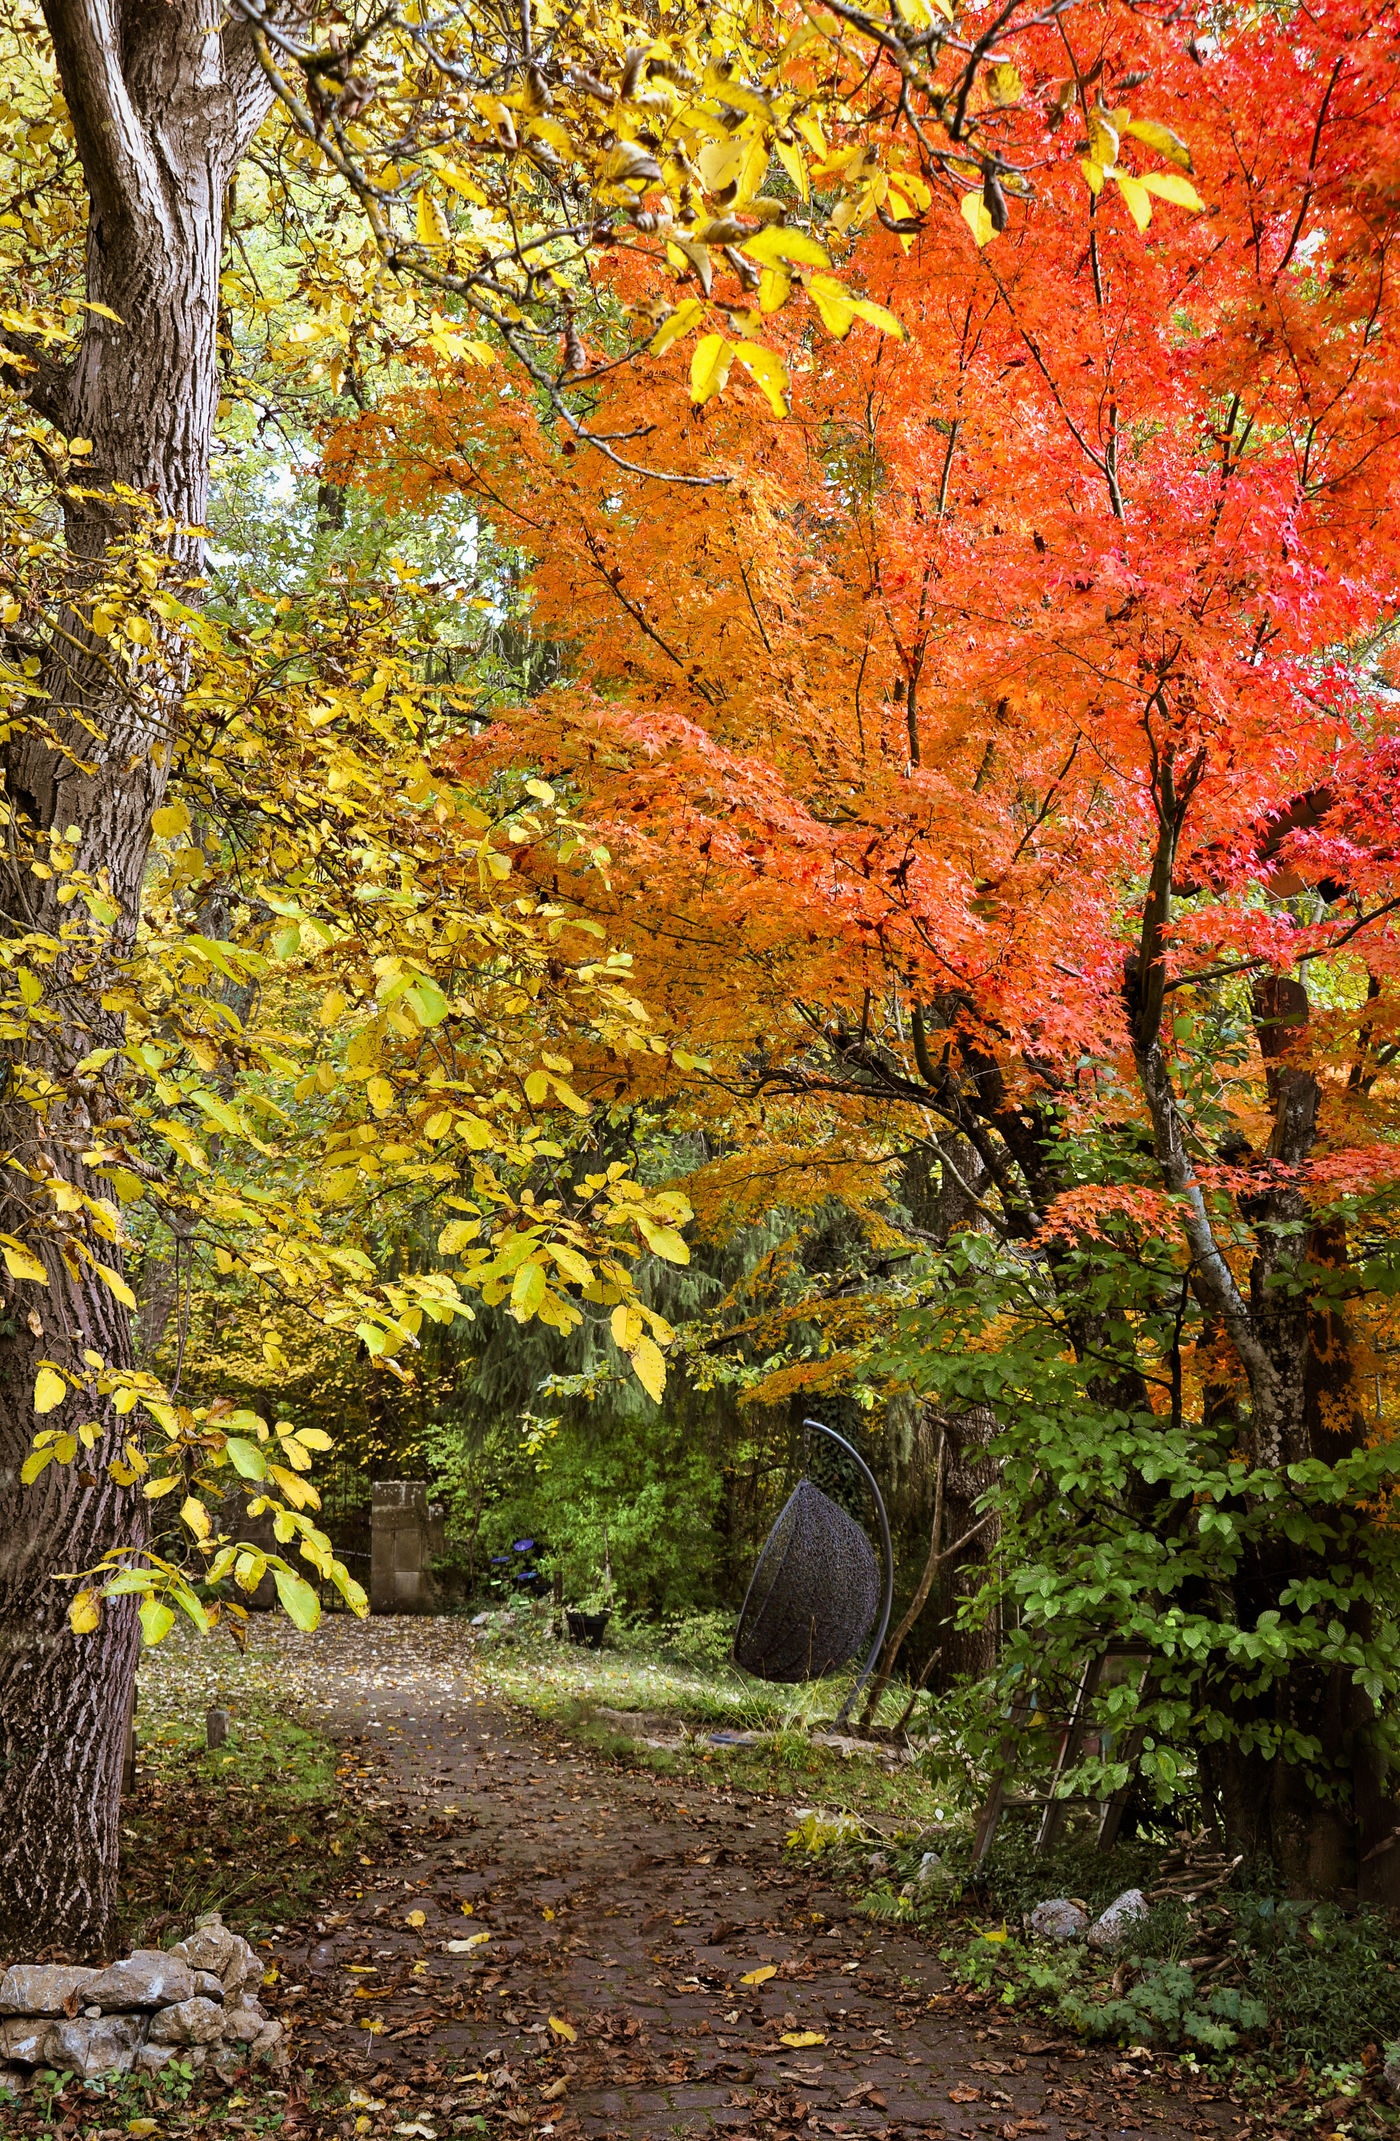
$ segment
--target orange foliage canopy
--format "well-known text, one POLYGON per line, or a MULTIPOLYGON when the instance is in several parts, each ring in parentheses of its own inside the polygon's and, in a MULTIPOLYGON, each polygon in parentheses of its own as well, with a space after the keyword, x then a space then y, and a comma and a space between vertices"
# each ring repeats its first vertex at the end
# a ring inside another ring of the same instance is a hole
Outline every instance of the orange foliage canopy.
MULTIPOLYGON (((1347 1060, 1394 1029, 1396 941, 1383 918, 1350 938, 1375 980, 1328 952, 1399 893, 1395 707, 1377 668, 1395 601, 1400 369, 1392 264, 1400 218, 1400 60, 1384 7, 1325 5, 1285 25, 1256 17, 1213 44, 1107 0, 1044 27, 1020 139, 1033 144, 1065 105, 1089 143, 1088 178, 1059 156, 991 241, 940 199, 914 232, 865 221, 842 275, 904 323, 902 346, 856 320, 845 337, 786 327, 795 413, 777 423, 743 372, 697 412, 683 342, 657 361, 643 411, 626 368, 584 382, 607 429, 645 425, 638 461, 713 481, 702 489, 653 484, 561 447, 517 388, 425 358, 419 381, 335 442, 336 459, 411 504, 465 489, 529 560, 535 629, 568 649, 568 681, 490 728, 473 749, 484 763, 531 762, 578 793, 615 853, 611 926, 634 948, 640 992, 711 1064, 732 1126, 739 1095, 769 1094, 768 1136, 798 1135, 772 1095, 927 1109, 968 1127, 967 1063, 992 1063, 1008 1107, 1050 1095, 1060 1110, 1123 1111, 1133 1061, 1124 956, 1135 946, 1161 981, 1282 969, 1329 954, 1314 1038, 1347 1060), (1161 149, 1101 131, 1127 108, 1129 84, 1206 204, 1197 215, 1134 184, 1164 170, 1161 149)), ((1311 1163, 1336 1181, 1394 1171, 1370 1076, 1337 1099, 1311 1163)), ((1042 1221, 1033 1189, 1011 1178, 1025 1232, 1042 1221)))

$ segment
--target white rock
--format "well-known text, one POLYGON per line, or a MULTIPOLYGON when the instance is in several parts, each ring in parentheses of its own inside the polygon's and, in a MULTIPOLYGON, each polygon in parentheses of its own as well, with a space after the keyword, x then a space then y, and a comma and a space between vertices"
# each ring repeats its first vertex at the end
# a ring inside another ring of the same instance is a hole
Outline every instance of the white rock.
POLYGON ((188 2000, 193 1994, 193 1979, 187 1963, 174 1952, 156 1949, 135 1951, 132 1955, 109 1966, 83 1985, 84 2004, 96 2004, 107 2014, 162 2007, 188 2000))
POLYGON ((193 1934, 172 1948, 171 1954, 184 1960, 192 1971, 207 1972, 218 1978, 226 1995, 237 1992, 245 1983, 262 1981, 263 1968, 257 1954, 244 1938, 224 1926, 218 1913, 210 1913, 199 1919, 193 1934))
POLYGON ((924 1888, 941 1885, 949 1881, 951 1876, 942 1857, 937 1852, 930 1851, 923 1853, 918 1867, 911 1878, 917 1887, 924 1888))
POLYGON ((50 2017, 13 2017, 0 2021, 0 2060, 25 2062, 30 2065, 38 2064, 42 2060, 44 2043, 53 2025, 50 2017))
POLYGON ((256 2003, 243 2004, 225 2011, 223 2018, 223 2033, 225 2040, 232 2040, 251 2045, 268 2025, 269 2018, 256 2003))
POLYGON ((1035 1934, 1062 1943, 1081 1937, 1089 1925, 1087 1914, 1068 1898, 1057 1898, 1043 1901, 1031 1912, 1029 1929, 1035 1934))
POLYGON ((93 1968, 56 1965, 16 1964, 0 1975, 0 2015, 63 2015, 67 2001, 74 1991, 81 1991, 98 1973, 93 1968))
POLYGON ((202 1997, 194 1997, 162 2009, 155 2017, 150 2028, 150 2041, 155 2044, 190 2045, 206 2044, 221 2039, 224 2027, 224 2014, 219 2004, 202 1997))
POLYGON ((0 2103, 17 2099, 27 2086, 29 2077, 25 2068, 0 2062, 0 2103))
POLYGON ((1134 1888, 1124 1892, 1111 1903, 1089 1929, 1087 1936, 1088 1944, 1095 1949, 1114 1950, 1120 1947, 1131 1926, 1148 1915, 1149 1907, 1141 1890, 1134 1888))
POLYGON ((104 2015, 99 2021, 74 2020, 51 2024, 42 2055, 46 2064, 60 2071, 71 2071, 84 2080, 130 2071, 144 2034, 144 2019, 131 2014, 104 2015))
POLYGON ((225 1989, 220 1979, 210 1971, 203 1969, 192 1969, 192 1977, 195 1995, 205 1997, 220 2003, 225 1999, 225 1989))

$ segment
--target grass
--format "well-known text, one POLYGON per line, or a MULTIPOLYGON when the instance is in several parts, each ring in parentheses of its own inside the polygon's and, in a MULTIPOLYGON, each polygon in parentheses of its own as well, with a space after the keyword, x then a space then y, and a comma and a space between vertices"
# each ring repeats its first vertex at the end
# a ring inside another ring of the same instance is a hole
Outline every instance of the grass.
POLYGON ((201 1912, 215 1910, 253 1940, 300 1918, 382 1840, 382 1823, 352 1790, 356 1765, 345 1760, 322 1731, 287 1712, 286 1691, 269 1655, 255 1647, 245 1656, 191 1636, 172 1638, 143 1659, 138 1687, 137 1788, 122 1801, 119 1935, 126 1949, 180 1936, 201 1912), (230 1711, 229 1737, 217 1751, 206 1747, 206 1713, 215 1701, 230 1711))
MULTIPOLYGON (((792 1688, 756 1682, 720 1660, 702 1666, 644 1649, 636 1642, 594 1650, 557 1641, 549 1633, 548 1609, 501 1618, 483 1647, 480 1671, 499 1698, 563 1726, 603 1756, 771 1796, 797 1796, 883 1823, 894 1820, 913 1833, 951 1819, 943 1793, 908 1765, 888 1769, 874 1750, 868 1760, 813 1744, 810 1731, 831 1725, 851 1682, 847 1674, 792 1688), (764 1737, 754 1745, 706 1746, 700 1739, 665 1749, 643 1747, 596 1714, 603 1709, 679 1718, 695 1733, 721 1728, 758 1732, 764 1737)), ((894 1724, 903 1706, 904 1690, 888 1690, 876 1722, 894 1724)))

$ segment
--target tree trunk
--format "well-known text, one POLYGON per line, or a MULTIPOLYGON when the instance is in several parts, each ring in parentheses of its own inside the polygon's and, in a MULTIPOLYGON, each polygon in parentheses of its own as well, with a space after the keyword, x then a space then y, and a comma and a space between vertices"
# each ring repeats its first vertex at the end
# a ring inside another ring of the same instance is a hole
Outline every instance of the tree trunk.
POLYGON ((143 1535, 144 1500, 110 1480, 107 1463, 120 1452, 123 1425, 95 1392, 76 1389, 45 1425, 98 1427, 87 1470, 53 1463, 29 1489, 18 1476, 35 1434, 34 1379, 45 1360, 87 1381, 85 1351, 118 1368, 134 1364, 130 1318, 81 1252, 118 1267, 121 1253, 86 1209, 62 1214, 44 1186, 64 1181, 91 1198, 111 1198, 97 1165, 118 1155, 104 1123, 121 1105, 73 1068, 94 1047, 121 1047, 122 1017, 101 1003, 135 937, 153 811, 164 794, 185 676, 179 647, 167 646, 141 672, 141 689, 114 689, 111 658, 83 620, 82 590, 100 575, 107 546, 135 529, 132 504, 114 486, 147 499, 167 572, 183 581, 198 562, 217 398, 216 331, 223 197, 268 98, 244 29, 211 36, 209 0, 47 0, 45 9, 88 188, 87 295, 117 317, 91 313, 70 370, 43 363, 18 377, 38 415, 93 444, 84 485, 97 499, 63 495, 69 602, 46 654, 36 714, 0 750, 0 768, 14 817, 0 870, 7 913, 40 939, 70 935, 48 973, 46 996, 62 1015, 36 1039, 14 1044, 3 1110, 3 1230, 22 1237, 43 1262, 49 1281, 7 1280, 0 1362, 0 1770, 7 1812, 0 1830, 0 1954, 20 1958, 55 1946, 76 1954, 102 1953, 113 1935, 122 1742, 138 1639, 132 1601, 109 1606, 95 1635, 74 1636, 65 1617, 72 1589, 54 1580, 143 1535), (75 867, 106 887, 119 915, 110 938, 55 898, 61 879, 31 874, 29 860, 69 827, 77 828, 75 867), (56 1090, 36 1103, 36 1079, 56 1090))
MULTIPOLYGON (((960 1607, 983 1587, 1000 1533, 999 1519, 994 1516, 939 1568, 939 1584, 942 1614, 937 1639, 943 1649, 937 1670, 937 1684, 944 1689, 968 1678, 980 1678, 995 1669, 999 1634, 993 1621, 975 1627, 959 1623, 960 1607)), ((998 1466, 988 1449, 996 1433, 996 1418, 989 1406, 979 1405, 950 1419, 943 1524, 945 1537, 959 1542, 978 1525, 980 1500, 998 1481, 998 1466)))

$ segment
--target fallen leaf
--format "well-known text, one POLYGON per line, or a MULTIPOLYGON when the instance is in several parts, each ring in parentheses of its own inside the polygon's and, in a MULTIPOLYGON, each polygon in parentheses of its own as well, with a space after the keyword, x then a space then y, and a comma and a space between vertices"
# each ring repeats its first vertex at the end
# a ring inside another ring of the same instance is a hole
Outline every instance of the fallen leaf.
POLYGON ((746 1985, 756 1985, 763 1984, 777 1975, 777 1966, 765 1964, 742 1976, 740 1982, 746 1985))
POLYGON ((781 2034, 780 2042, 791 2048, 803 2048, 825 2044, 827 2040, 824 2034, 811 2031, 792 2031, 781 2034))
POLYGON ((478 1947, 490 1939, 490 1932, 481 1932, 462 1940, 452 1940, 445 1944, 446 1952, 456 1954, 466 1953, 478 1947))
POLYGON ((406 1923, 413 1928, 422 1927, 425 1923, 425 1913, 421 1910, 414 1910, 407 1914, 406 1923))
POLYGON ((542 2099, 548 2102, 557 2101, 565 2095, 567 2086, 565 2079, 561 2077, 540 2092, 542 2099))
POLYGON ((572 2043, 577 2040, 577 2030, 573 2026, 559 2018, 552 2015, 548 2019, 548 2025, 551 2032, 564 2041, 572 2043))
POLYGON ((134 2136, 138 2137, 138 2141, 144 2141, 144 2137, 154 2134, 157 2130, 157 2122, 150 2118, 138 2118, 128 2121, 127 2131, 134 2136))
POLYGON ((974 2089, 952 2088, 947 2092, 950 2100, 956 2103, 963 2104, 975 2103, 980 2101, 980 2091, 974 2089))

